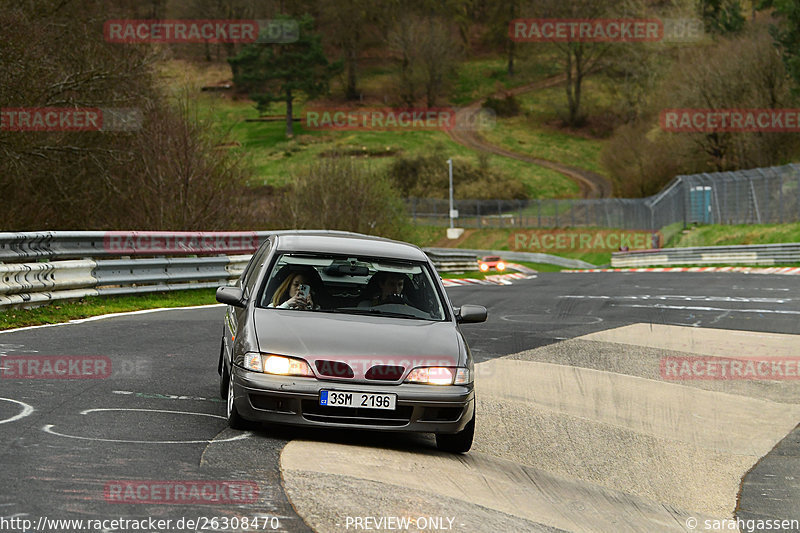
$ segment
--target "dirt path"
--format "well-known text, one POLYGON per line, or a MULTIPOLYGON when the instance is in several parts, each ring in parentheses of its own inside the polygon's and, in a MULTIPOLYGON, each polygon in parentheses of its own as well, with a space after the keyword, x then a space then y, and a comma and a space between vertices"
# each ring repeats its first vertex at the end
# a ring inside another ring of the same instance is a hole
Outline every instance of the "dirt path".
MULTIPOLYGON (((550 169, 560 173, 575 181, 579 185, 582 198, 606 198, 612 196, 612 186, 607 178, 599 174, 583 169, 552 161, 518 153, 490 143, 478 132, 478 131, 453 129, 448 131, 449 136, 456 142, 469 148, 519 160, 550 169)), ((557 85, 564 82, 566 75, 560 75, 496 94, 495 96, 501 96, 505 94, 519 95, 527 92, 557 85)), ((457 123, 471 123, 467 117, 478 112, 481 108, 482 99, 475 101, 460 109, 457 115, 457 123)))

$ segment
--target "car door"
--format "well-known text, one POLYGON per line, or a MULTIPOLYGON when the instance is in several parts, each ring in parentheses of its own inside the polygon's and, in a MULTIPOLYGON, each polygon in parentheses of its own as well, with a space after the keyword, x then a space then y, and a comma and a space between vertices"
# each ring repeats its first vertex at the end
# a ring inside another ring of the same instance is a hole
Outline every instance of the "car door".
POLYGON ((224 340, 226 355, 226 360, 229 364, 234 348, 234 343, 241 327, 246 319, 247 313, 251 311, 250 301, 255 292, 260 275, 269 257, 272 243, 268 239, 259 248, 248 263, 236 285, 243 289, 244 301, 249 303, 244 307, 238 307, 228 306, 225 318, 225 327, 224 340))

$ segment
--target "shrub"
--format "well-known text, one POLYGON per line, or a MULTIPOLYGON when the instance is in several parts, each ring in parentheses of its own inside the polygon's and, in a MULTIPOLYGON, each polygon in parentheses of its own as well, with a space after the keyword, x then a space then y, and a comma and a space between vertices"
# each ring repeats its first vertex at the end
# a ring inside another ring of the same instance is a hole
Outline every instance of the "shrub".
POLYGON ((323 158, 294 176, 293 183, 284 192, 279 213, 284 226, 299 229, 322 229, 341 230, 378 235, 393 238, 402 238, 408 223, 405 206, 396 189, 387 177, 376 172, 370 167, 349 157, 340 156, 323 158))
MULTIPOLYGON (((449 182, 447 156, 440 150, 431 154, 406 157, 398 157, 388 169, 388 175, 405 197, 422 197, 449 198, 449 182)), ((489 166, 488 158, 483 156, 477 166, 465 158, 453 157, 454 196, 460 199, 527 199, 528 195, 524 185, 519 181, 505 175, 489 166)))
POLYGON ((509 94, 503 99, 491 97, 487 98, 482 105, 483 108, 493 110, 498 117, 510 117, 517 116, 521 111, 519 103, 515 97, 509 94))

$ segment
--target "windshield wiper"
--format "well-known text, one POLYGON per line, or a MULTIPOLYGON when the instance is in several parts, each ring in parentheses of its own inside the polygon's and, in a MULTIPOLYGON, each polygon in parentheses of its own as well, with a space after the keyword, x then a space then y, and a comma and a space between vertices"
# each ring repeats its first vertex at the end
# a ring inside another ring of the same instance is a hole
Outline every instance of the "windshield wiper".
POLYGON ((398 318, 407 318, 424 320, 422 318, 412 314, 393 312, 372 308, 338 308, 331 311, 338 313, 370 315, 377 315, 398 318))

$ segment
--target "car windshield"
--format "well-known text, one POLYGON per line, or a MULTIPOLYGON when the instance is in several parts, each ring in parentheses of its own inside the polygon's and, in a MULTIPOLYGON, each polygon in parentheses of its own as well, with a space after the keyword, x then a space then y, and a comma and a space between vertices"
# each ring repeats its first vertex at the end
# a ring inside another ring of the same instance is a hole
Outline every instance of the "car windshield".
POLYGON ((258 307, 362 315, 441 321, 447 319, 443 303, 426 263, 383 258, 302 253, 298 254, 281 254, 275 261, 259 292, 258 307))

